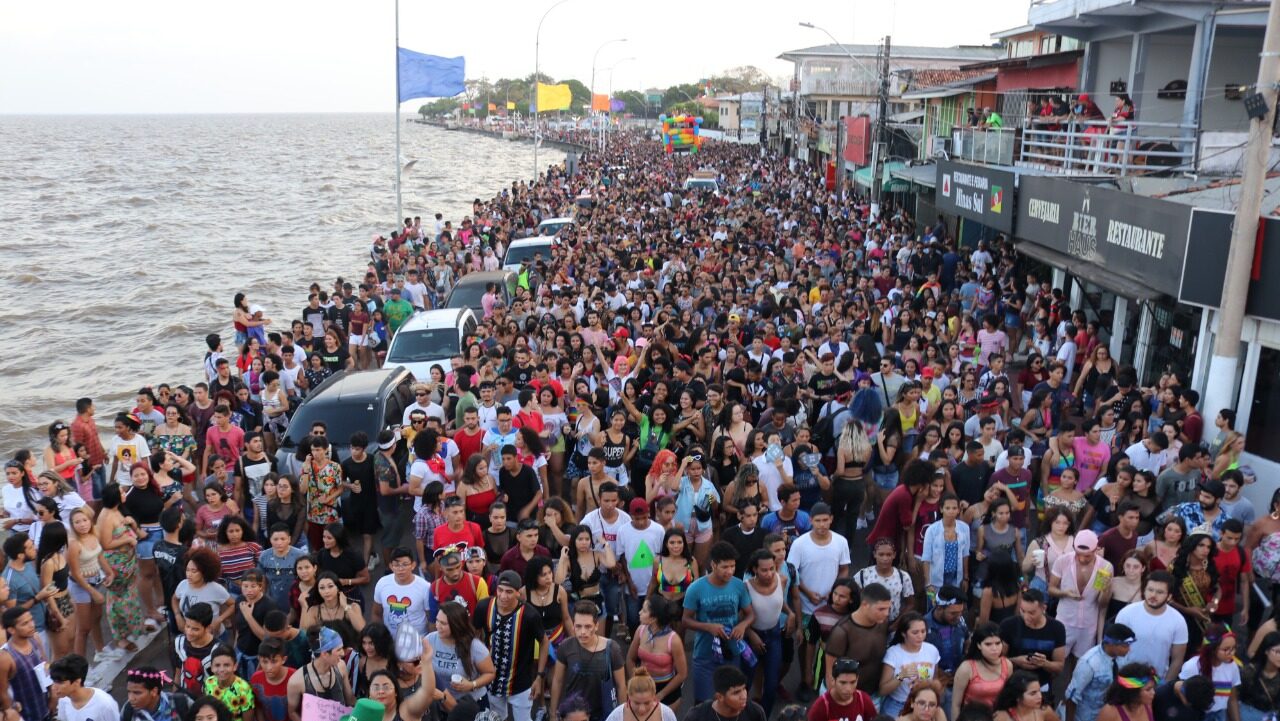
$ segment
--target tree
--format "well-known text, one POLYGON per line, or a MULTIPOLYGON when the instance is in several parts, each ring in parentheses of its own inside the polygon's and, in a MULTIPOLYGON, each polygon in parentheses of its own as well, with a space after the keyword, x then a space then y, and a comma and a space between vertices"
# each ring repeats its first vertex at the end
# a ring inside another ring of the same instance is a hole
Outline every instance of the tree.
POLYGON ((423 105, 418 109, 418 113, 424 116, 431 115, 439 115, 451 113, 458 108, 460 104, 460 100, 456 98, 441 98, 423 105))
POLYGON ((735 94, 759 90, 771 82, 770 78, 767 73, 754 66, 748 65, 731 68, 709 79, 709 83, 719 92, 735 94))
POLYGON ((624 102, 626 112, 639 117, 645 117, 650 110, 647 105, 645 94, 641 91, 629 90, 615 93, 615 98, 624 102))
POLYGON ((569 86, 572 96, 570 111, 582 111, 590 108, 591 96, 590 89, 586 87, 583 83, 575 79, 566 79, 561 81, 569 86))
POLYGON ((702 87, 694 82, 669 87, 663 95, 662 102, 662 107, 669 108, 677 104, 696 100, 702 93, 702 87))

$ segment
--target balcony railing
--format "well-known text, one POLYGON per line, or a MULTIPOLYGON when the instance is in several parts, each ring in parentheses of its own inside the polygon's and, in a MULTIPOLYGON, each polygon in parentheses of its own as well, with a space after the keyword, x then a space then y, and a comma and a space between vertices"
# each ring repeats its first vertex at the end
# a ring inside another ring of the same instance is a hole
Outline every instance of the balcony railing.
POLYGON ((952 146, 950 155, 952 159, 995 165, 1013 165, 1016 134, 1014 128, 977 128, 957 127, 952 129, 952 146))
POLYGON ((1197 132, 1195 127, 1173 123, 1129 122, 1115 127, 1104 121, 1056 121, 1033 118, 1022 135, 1019 157, 1020 165, 1074 175, 1150 175, 1194 170, 1197 156, 1197 132))

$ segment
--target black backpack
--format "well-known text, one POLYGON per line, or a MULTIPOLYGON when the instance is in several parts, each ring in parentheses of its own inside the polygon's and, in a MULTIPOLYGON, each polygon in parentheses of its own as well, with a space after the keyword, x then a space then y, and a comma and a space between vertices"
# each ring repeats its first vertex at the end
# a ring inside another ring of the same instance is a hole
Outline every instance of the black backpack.
POLYGON ((813 429, 811 435, 811 441, 824 456, 832 452, 835 447, 837 439, 834 430, 834 421, 837 416, 850 410, 848 406, 842 404, 840 408, 820 419, 813 429))

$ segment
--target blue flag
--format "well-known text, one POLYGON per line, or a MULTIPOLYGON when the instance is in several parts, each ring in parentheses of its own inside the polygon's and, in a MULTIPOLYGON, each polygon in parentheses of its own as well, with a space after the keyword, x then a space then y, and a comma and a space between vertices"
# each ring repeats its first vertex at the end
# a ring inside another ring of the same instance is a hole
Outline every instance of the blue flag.
POLYGON ((411 99, 425 97, 451 97, 464 92, 464 72, 465 62, 464 57, 448 58, 415 52, 398 47, 398 101, 403 102, 411 99))

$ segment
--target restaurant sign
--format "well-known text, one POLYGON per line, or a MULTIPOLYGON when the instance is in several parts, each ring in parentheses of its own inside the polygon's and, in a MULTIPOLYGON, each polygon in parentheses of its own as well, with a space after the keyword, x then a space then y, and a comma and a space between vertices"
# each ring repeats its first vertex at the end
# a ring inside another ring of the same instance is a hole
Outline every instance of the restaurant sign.
POLYGON ((1000 231, 1012 233, 1014 225, 1013 215, 1015 175, 1010 172, 982 166, 939 159, 937 163, 936 206, 939 210, 973 220, 1000 231))

